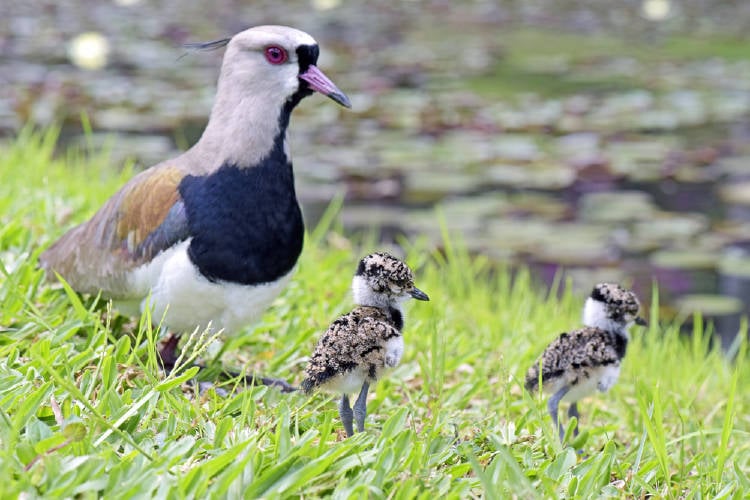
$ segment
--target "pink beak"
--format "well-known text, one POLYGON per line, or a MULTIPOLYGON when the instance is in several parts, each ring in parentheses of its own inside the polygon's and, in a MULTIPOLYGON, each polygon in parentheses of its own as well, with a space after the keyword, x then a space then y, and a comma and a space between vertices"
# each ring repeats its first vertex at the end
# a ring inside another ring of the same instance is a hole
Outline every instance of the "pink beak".
POLYGON ((351 108, 351 103, 348 97, 319 69, 314 65, 310 65, 304 73, 299 75, 299 78, 307 82, 310 88, 330 98, 341 105, 347 108, 351 108))

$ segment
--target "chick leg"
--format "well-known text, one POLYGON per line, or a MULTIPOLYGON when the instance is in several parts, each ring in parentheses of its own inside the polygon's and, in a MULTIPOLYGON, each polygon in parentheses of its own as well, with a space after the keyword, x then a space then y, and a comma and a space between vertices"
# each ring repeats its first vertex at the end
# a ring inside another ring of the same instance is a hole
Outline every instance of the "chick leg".
POLYGON ((352 422, 353 420, 353 414, 352 410, 350 406, 349 399, 347 394, 343 394, 341 399, 339 403, 339 413, 347 435, 347 437, 351 437, 354 434, 352 422))
POLYGON ((579 432, 578 425, 578 421, 580 420, 580 416, 578 412, 577 404, 578 403, 574 402, 570 405, 568 412, 568 417, 571 418, 575 417, 576 419, 576 425, 573 432, 573 437, 578 436, 579 432))
POLYGON ((358 432, 364 432, 364 424, 367 412, 366 407, 367 394, 369 389, 369 383, 365 381, 362 386, 361 390, 355 403, 353 409, 358 432))
POLYGON ((554 426, 558 429, 560 438, 561 442, 564 437, 565 431, 562 425, 558 420, 558 409, 560 401, 565 395, 569 390, 568 386, 562 388, 555 393, 551 396, 548 402, 548 410, 552 419, 554 426))

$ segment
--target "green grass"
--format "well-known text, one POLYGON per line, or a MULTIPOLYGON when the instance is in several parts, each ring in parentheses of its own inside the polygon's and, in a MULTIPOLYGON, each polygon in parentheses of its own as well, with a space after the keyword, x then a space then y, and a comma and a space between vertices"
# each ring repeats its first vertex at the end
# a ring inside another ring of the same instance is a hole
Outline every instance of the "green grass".
MULTIPOLYGON (((126 321, 111 314, 103 301, 79 298, 58 285, 47 284, 35 264, 40 250, 75 222, 85 218, 131 174, 107 169, 106 157, 72 153, 54 159, 55 134, 25 133, 0 149, 0 486, 4 497, 136 498, 257 497, 415 498, 484 496, 488 498, 631 497, 742 498, 750 488, 749 370, 743 345, 734 365, 709 348, 709 337, 698 320, 692 337, 680 336, 677 329, 652 317, 650 330, 635 330, 620 382, 611 392, 580 403, 583 457, 560 445, 541 400, 523 392, 518 382, 546 343, 561 331, 577 325, 582 298, 571 295, 563 285, 559 298, 536 285, 525 272, 492 271, 486 259, 469 257, 459 244, 447 244, 444 253, 429 252, 419 244, 407 245, 408 261, 416 271, 417 285, 431 295, 431 302, 410 304, 405 331, 406 349, 403 364, 371 392, 367 432, 344 441, 334 401, 326 395, 283 394, 264 387, 250 388, 223 398, 211 391, 201 396, 184 383, 187 375, 164 379, 157 369, 152 342, 156 334, 147 320, 126 321)), ((309 234, 296 278, 259 324, 225 344, 225 364, 300 382, 307 354, 329 321, 352 306, 347 287, 357 259, 377 245, 348 240, 332 224, 309 234)), ((196 335, 186 354, 197 355, 208 339, 196 335)))

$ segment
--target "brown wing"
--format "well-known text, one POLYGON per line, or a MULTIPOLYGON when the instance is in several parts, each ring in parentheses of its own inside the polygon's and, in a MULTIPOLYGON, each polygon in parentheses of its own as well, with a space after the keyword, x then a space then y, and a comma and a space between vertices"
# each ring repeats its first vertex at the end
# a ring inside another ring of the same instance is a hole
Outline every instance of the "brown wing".
POLYGON ((374 365, 378 368, 382 368, 384 361, 384 344, 387 339, 401 334, 381 310, 368 307, 360 307, 334 321, 318 342, 306 371, 307 378, 303 383, 303 388, 307 391, 326 382, 330 378, 353 369, 358 366, 367 366, 374 365))
POLYGON ((617 362, 621 359, 617 351, 617 344, 611 333, 595 328, 584 328, 568 333, 564 333, 548 345, 540 358, 527 371, 525 382, 527 390, 532 391, 537 388, 540 366, 542 371, 542 382, 558 377, 570 369, 609 365, 617 362))
POLYGON ((187 220, 178 187, 184 175, 180 169, 166 164, 142 172, 129 181, 123 188, 110 198, 100 210, 88 221, 70 230, 40 256, 41 266, 50 272, 56 270, 76 291, 94 293, 102 291, 111 298, 128 298, 141 293, 128 286, 127 272, 151 259, 161 251, 188 237, 187 220))

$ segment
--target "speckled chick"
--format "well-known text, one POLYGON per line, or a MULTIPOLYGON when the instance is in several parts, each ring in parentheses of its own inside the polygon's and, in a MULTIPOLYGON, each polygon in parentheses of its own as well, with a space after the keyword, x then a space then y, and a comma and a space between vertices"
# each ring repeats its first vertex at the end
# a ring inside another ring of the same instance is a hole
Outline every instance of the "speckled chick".
POLYGON ((358 432, 363 431, 366 414, 366 399, 370 384, 376 382, 385 371, 398 365, 403 353, 404 345, 401 331, 404 323, 403 303, 411 298, 424 301, 429 300, 428 296, 415 286, 412 272, 404 262, 386 253, 372 253, 361 260, 352 282, 354 300, 358 307, 334 321, 318 342, 306 370, 306 378, 302 383, 302 388, 308 393, 318 388, 343 394, 339 404, 339 412, 348 437, 354 434, 352 419, 356 421, 358 432), (359 394, 352 410, 349 404, 349 394, 359 390, 359 394))
MULTIPOLYGON (((640 304, 636 295, 616 284, 601 283, 596 285, 585 303, 583 314, 584 328, 562 334, 547 347, 537 362, 529 368, 526 375, 525 386, 528 391, 537 391, 541 372, 542 390, 552 395, 548 402, 548 409, 562 441, 565 430, 558 421, 558 406, 561 401, 570 402, 569 417, 578 417, 577 401, 597 391, 606 392, 613 386, 619 377, 621 361, 624 357, 629 339, 628 328, 633 322, 645 326, 645 320, 638 316, 640 304)), ((578 432, 577 425, 574 434, 578 432)))

